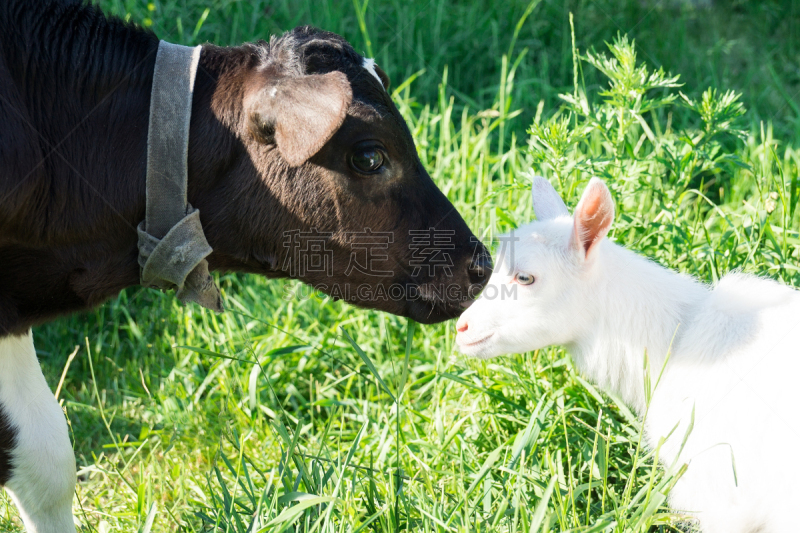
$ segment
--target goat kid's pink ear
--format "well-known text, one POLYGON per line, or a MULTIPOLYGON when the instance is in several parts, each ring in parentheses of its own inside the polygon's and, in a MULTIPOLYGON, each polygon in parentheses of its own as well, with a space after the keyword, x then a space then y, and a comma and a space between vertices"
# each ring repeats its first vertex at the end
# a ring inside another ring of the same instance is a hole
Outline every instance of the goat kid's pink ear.
POLYGON ((574 213, 574 227, 571 239, 573 247, 583 254, 585 258, 589 258, 591 253, 607 234, 611 227, 614 217, 614 204, 611 194, 604 182, 597 178, 592 178, 586 188, 574 213))
POLYGON ((260 142, 275 143, 281 155, 289 165, 295 167, 301 165, 320 150, 342 125, 352 100, 352 88, 346 76, 341 72, 336 71, 325 74, 315 74, 296 77, 280 77, 272 80, 247 98, 245 105, 251 134, 260 142))
POLYGON ((541 176, 534 176, 532 183, 532 195, 534 211, 537 220, 541 221, 548 220, 564 216, 569 216, 569 211, 559 195, 547 179, 541 176))

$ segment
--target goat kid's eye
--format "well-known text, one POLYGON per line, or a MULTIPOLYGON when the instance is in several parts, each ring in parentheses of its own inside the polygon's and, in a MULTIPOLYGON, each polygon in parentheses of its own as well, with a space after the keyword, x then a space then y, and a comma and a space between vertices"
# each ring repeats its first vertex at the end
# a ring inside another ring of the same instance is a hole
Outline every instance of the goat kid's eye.
POLYGON ((516 274, 515 279, 519 284, 524 285, 531 285, 534 281, 534 276, 531 274, 521 272, 516 274))
POLYGON ((372 148, 367 149, 361 149, 354 152, 350 159, 350 163, 354 170, 361 173, 373 173, 379 170, 384 164, 384 155, 380 150, 372 148))

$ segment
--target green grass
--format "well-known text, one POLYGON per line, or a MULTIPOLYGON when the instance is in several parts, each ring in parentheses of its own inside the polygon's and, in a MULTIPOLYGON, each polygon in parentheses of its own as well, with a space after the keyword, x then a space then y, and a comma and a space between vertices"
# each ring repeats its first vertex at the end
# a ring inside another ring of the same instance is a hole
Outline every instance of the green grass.
MULTIPOLYGON (((386 314, 354 309, 317 293, 306 299, 285 299, 284 282, 229 274, 220 279, 228 311, 221 315, 178 305, 171 295, 134 287, 93 313, 63 319, 34 330, 35 339, 48 381, 55 388, 64 372, 61 399, 68 415, 80 471, 76 511, 86 531, 344 532, 445 531, 676 531, 681 518, 665 508, 664 498, 680 469, 658 467, 654 452, 641 447, 640 423, 625 406, 580 379, 563 349, 554 348, 482 362, 464 358, 455 351, 453 323, 423 327, 386 314)), ((606 178, 619 207, 612 238, 662 263, 710 282, 734 269, 763 274, 800 286, 800 238, 798 120, 796 90, 798 50, 786 37, 797 33, 795 3, 732 3, 734 12, 642 7, 648 3, 543 3, 535 7, 511 40, 528 4, 491 2, 276 3, 240 2, 143 4, 110 0, 102 4, 119 14, 150 22, 163 36, 189 43, 210 39, 224 44, 257 38, 306 21, 344 34, 362 51, 369 47, 396 80, 395 99, 410 124, 424 163, 470 224, 486 240, 531 219, 528 170, 547 175, 573 207, 590 176, 606 178), (668 74, 651 79, 653 88, 638 82, 634 65, 665 68, 685 85, 673 88, 668 74), (610 51, 603 43, 626 31, 636 40, 637 64, 630 43, 621 38, 610 51), (569 11, 574 11, 576 56, 570 31, 569 11), (427 71, 409 84, 400 83, 422 67, 427 71)), ((0 495, 0 531, 22 531, 13 506, 0 495)))

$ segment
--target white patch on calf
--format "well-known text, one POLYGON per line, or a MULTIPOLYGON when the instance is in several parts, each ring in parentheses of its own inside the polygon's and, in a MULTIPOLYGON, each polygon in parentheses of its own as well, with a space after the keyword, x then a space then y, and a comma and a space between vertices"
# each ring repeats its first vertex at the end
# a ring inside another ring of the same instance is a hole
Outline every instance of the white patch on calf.
POLYGON ((362 67, 370 73, 374 78, 378 80, 382 87, 384 87, 383 82, 380 77, 377 73, 375 69, 376 62, 371 58, 364 58, 362 62, 362 67))
POLYGON ((30 331, 25 336, 0 337, 0 403, 10 422, 17 429, 15 447, 12 452, 13 469, 6 488, 17 506, 28 533, 75 533, 72 511, 72 503, 76 480, 75 461, 64 413, 46 383, 34 350, 32 335, 30 331))

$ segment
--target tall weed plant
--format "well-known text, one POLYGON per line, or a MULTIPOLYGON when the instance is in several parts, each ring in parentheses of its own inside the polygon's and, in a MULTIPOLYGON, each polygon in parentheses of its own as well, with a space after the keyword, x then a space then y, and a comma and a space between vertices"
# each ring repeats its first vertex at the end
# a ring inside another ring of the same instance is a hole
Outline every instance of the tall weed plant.
POLYGON ((615 239, 669 266, 713 282, 732 269, 774 277, 795 286, 800 284, 798 234, 798 151, 773 139, 768 124, 752 135, 742 129, 745 110, 740 94, 708 87, 696 101, 680 91, 679 77, 652 70, 637 62, 634 44, 621 35, 608 45, 609 54, 589 52, 576 58, 576 81, 584 64, 595 68, 608 78, 608 87, 598 92, 594 101, 587 95, 585 87, 577 83, 572 94, 561 94, 565 106, 545 122, 532 124, 529 145, 533 165, 559 186, 565 198, 576 198, 588 177, 599 176, 605 179, 617 199, 619 215, 613 235, 615 239), (669 121, 675 106, 681 106, 697 116, 697 128, 674 129, 669 121))

